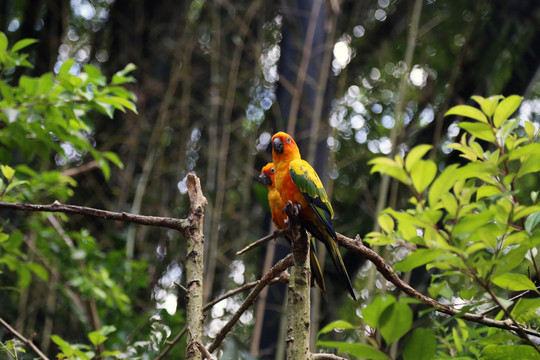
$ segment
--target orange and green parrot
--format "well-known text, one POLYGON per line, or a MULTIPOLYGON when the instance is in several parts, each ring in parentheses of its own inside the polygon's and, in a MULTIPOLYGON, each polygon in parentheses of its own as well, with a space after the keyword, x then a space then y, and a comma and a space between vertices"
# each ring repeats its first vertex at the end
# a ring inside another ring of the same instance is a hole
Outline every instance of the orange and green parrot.
POLYGON ((291 136, 283 132, 278 132, 272 136, 272 151, 275 176, 276 189, 279 193, 284 204, 289 201, 298 206, 301 225, 320 241, 324 243, 343 282, 345 282, 353 299, 356 299, 352 285, 337 245, 337 236, 332 224, 332 220, 334 213, 325 190, 317 174, 310 164, 301 158, 298 147, 291 136))
MULTIPOLYGON (((287 227, 286 218, 287 220, 287 215, 282 212, 285 205, 275 187, 275 173, 273 163, 269 163, 262 168, 259 178, 260 181, 268 186, 268 198, 272 219, 274 224, 279 230, 287 227)), ((326 298, 326 290, 321 268, 315 253, 315 245, 312 238, 312 241, 310 255, 310 261, 313 278, 321 290, 321 291, 326 298)), ((286 234, 285 235, 290 244, 290 235, 286 234)))

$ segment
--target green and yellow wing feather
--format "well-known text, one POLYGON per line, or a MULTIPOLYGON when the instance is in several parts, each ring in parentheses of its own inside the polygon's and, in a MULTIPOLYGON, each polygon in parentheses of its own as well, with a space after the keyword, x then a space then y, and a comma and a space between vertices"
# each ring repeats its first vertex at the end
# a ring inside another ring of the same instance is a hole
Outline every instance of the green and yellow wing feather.
POLYGON ((304 196, 318 217, 324 224, 330 234, 334 235, 335 232, 332 226, 331 220, 334 215, 333 209, 329 201, 328 197, 320 179, 315 171, 307 161, 298 159, 290 162, 289 169, 291 178, 297 188, 304 196))

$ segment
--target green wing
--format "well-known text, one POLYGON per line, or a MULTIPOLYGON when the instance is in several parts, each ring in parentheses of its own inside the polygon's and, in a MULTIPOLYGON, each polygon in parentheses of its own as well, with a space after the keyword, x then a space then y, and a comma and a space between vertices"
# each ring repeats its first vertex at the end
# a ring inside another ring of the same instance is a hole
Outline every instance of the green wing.
POLYGON ((294 160, 290 162, 289 170, 291 178, 299 191, 303 194, 316 216, 304 219, 300 219, 303 226, 315 237, 325 244, 326 247, 342 280, 346 284, 353 299, 356 299, 352 285, 337 245, 337 236, 333 227, 331 220, 334 214, 326 193, 318 176, 312 167, 305 160, 294 160))
POLYGON ((291 161, 289 168, 291 178, 297 188, 304 196, 318 217, 324 224, 329 233, 335 238, 335 232, 333 228, 331 220, 334 215, 334 213, 325 190, 317 174, 308 162, 300 159, 291 161))

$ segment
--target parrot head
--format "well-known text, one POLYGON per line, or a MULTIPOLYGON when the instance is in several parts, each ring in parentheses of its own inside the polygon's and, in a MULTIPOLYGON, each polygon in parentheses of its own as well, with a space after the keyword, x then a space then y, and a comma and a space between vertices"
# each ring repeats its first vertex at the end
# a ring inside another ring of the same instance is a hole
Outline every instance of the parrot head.
POLYGON ((274 183, 274 176, 275 172, 274 168, 273 163, 269 163, 261 169, 261 173, 259 177, 259 181, 264 184, 270 186, 274 183))
POLYGON ((287 157, 300 158, 299 150, 294 140, 291 136, 283 132, 279 132, 274 134, 272 138, 272 149, 274 161, 278 160, 285 156, 287 157))

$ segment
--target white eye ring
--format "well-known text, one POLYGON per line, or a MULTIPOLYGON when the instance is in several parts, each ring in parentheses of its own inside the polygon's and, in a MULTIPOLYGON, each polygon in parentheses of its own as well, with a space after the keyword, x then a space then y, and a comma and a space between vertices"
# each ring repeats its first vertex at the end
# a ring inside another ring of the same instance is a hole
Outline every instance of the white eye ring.
POLYGON ((290 137, 289 136, 286 140, 286 143, 291 143, 291 141, 292 141, 290 137))
POLYGON ((274 168, 271 168, 270 173, 272 174, 276 173, 275 172, 274 168))

